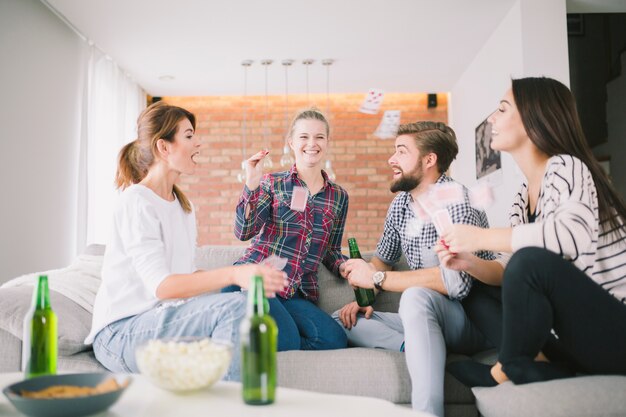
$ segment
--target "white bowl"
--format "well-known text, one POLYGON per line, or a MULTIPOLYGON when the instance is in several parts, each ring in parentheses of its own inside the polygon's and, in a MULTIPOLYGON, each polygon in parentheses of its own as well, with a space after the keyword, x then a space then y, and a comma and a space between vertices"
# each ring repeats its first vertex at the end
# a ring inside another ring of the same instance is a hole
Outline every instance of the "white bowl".
POLYGON ((189 391, 209 387, 221 378, 225 373, 230 363, 232 355, 232 346, 223 342, 214 341, 209 338, 202 338, 188 337, 173 339, 159 339, 151 340, 136 349, 136 361, 141 374, 145 375, 156 385, 162 388, 173 391, 189 391))

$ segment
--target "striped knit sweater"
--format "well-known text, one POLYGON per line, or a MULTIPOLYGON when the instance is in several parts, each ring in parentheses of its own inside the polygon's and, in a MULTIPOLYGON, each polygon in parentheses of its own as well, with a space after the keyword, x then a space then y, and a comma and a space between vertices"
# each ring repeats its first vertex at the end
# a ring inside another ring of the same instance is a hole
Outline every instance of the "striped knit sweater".
POLYGON ((510 213, 510 221, 513 228, 512 237, 512 251, 525 247, 542 247, 558 254, 571 261, 576 266, 620 301, 626 302, 626 231, 621 220, 622 226, 615 230, 606 222, 600 226, 597 193, 592 176, 587 166, 580 160, 570 155, 557 155, 549 158, 543 179, 535 213, 536 217, 534 224, 528 222, 528 187, 525 182, 515 197, 510 213))

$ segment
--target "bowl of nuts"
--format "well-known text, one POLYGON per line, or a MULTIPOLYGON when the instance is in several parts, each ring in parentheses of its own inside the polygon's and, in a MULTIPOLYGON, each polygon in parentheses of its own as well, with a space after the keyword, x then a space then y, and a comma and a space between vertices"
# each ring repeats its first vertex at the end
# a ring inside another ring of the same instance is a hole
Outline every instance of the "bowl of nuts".
MULTIPOLYGON (((114 404, 120 397, 131 381, 131 377, 127 375, 117 375, 109 373, 82 373, 78 374, 46 375, 24 380, 4 388, 3 393, 14 406, 23 414, 33 417, 80 417, 104 411, 114 404)), ((3 411, 9 411, 0 404, 0 414, 4 415, 3 411)))
POLYGON ((201 389, 209 387, 224 376, 232 357, 232 346, 226 342, 216 341, 206 337, 184 337, 168 339, 153 339, 143 344, 136 349, 136 361, 141 374, 146 376, 156 385, 167 390, 181 392, 201 389))

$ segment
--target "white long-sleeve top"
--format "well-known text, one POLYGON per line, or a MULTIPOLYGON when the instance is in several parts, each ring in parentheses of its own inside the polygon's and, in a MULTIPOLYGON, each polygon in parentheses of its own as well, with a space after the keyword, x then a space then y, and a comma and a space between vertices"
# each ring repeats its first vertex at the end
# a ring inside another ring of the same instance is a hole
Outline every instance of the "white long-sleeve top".
MULTIPOLYGON (((528 215, 528 187, 525 182, 515 197, 510 213, 510 221, 512 228, 512 248, 514 252, 524 247, 542 247, 560 255, 571 262, 619 300, 626 303, 626 233, 624 224, 616 230, 611 229, 607 221, 600 225, 596 186, 588 167, 579 159, 570 155, 555 155, 548 160, 535 212, 535 222, 529 224, 528 215)), ((509 257, 505 255, 503 261, 507 261, 509 257)))
POLYGON ((114 213, 113 230, 104 255, 102 273, 102 282, 96 297, 91 331, 85 340, 86 345, 92 343, 97 333, 109 324, 121 319, 142 313, 156 306, 159 301, 155 294, 160 283, 171 274, 191 273, 196 270, 194 260, 197 233, 195 215, 194 211, 186 214, 177 199, 170 201, 165 200, 143 185, 136 184, 129 187, 121 194, 114 213))

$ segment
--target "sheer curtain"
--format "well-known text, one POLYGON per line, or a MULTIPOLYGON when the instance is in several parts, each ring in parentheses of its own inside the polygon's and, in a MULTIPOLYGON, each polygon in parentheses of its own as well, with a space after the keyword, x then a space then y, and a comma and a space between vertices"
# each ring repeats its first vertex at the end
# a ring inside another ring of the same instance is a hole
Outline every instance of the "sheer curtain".
POLYGON ((136 121, 139 114, 146 106, 146 93, 110 58, 92 44, 87 65, 87 74, 83 100, 83 126, 81 135, 79 189, 79 208, 77 248, 80 254, 87 245, 94 243, 104 243, 108 240, 114 204, 118 194, 114 184, 114 180, 117 162, 117 154, 122 146, 136 138, 136 121))

